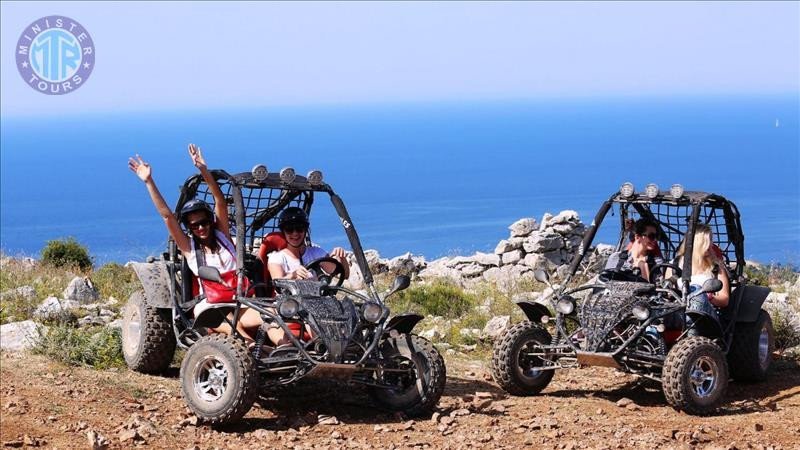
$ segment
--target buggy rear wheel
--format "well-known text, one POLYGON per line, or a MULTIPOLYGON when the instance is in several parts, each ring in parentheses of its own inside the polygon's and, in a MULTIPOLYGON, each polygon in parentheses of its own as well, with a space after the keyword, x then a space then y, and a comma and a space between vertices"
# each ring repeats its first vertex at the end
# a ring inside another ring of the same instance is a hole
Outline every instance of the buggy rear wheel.
POLYGON ((250 410, 258 394, 258 380, 254 362, 243 341, 225 334, 212 334, 201 338, 189 348, 182 362, 180 374, 183 396, 188 406, 200 420, 213 425, 225 424, 237 421, 250 410))
POLYGON ((541 345, 550 345, 552 339, 548 331, 536 323, 526 321, 516 325, 507 331, 494 345, 492 361, 492 376, 501 388, 513 395, 528 396, 537 394, 549 384, 554 375, 554 370, 542 370, 544 359, 530 353, 542 353, 541 345))
POLYGON ((728 384, 728 369, 726 360, 721 350, 713 341, 704 337, 690 336, 678 342, 668 353, 662 372, 662 379, 663 389, 667 402, 675 408, 691 414, 707 414, 714 411, 722 401, 728 384))
POLYGON ((772 353, 774 349, 774 331, 770 315, 766 311, 761 310, 755 323, 738 324, 735 330, 732 345, 728 357, 728 363, 732 378, 738 381, 762 381, 766 379, 770 369, 772 360, 772 353))
POLYGON ((173 358, 176 346, 176 339, 172 328, 171 311, 167 309, 161 309, 147 304, 144 291, 137 291, 131 295, 124 309, 122 321, 122 347, 124 359, 129 368, 136 371, 146 373, 159 373, 165 371, 169 366, 173 358))
POLYGON ((437 404, 444 390, 446 381, 446 368, 442 356, 428 340, 415 335, 401 335, 396 338, 388 338, 381 345, 380 351, 384 361, 383 369, 390 369, 379 376, 382 383, 394 386, 387 388, 369 386, 368 391, 372 398, 381 405, 393 411, 401 411, 411 417, 429 414, 437 404))

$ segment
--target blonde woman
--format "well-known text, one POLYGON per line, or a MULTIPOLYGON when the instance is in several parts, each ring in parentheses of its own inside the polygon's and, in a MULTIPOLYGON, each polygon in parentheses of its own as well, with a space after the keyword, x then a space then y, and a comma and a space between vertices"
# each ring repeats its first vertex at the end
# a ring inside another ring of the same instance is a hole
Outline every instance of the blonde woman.
MULTIPOLYGON (((718 278, 722 283, 722 289, 715 293, 708 293, 707 298, 710 303, 719 308, 723 308, 728 305, 730 294, 729 279, 718 248, 713 242, 713 235, 711 229, 708 225, 700 224, 696 226, 693 242, 691 285, 694 289, 699 289, 707 279, 718 278)), ((678 258, 678 266, 683 268, 683 259, 685 252, 685 238, 676 254, 678 258)))

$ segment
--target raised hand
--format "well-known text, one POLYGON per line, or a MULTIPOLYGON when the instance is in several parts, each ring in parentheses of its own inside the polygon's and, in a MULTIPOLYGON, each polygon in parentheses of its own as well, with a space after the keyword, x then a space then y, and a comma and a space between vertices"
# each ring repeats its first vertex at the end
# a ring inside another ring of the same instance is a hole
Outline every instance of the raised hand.
POLYGON ((152 174, 150 164, 145 162, 137 153, 134 157, 129 158, 128 166, 130 170, 134 172, 143 182, 147 182, 151 178, 152 174))
POLYGON ((188 149, 191 158, 193 163, 198 169, 202 169, 206 168, 206 163, 202 155, 200 148, 193 144, 189 144, 188 149))

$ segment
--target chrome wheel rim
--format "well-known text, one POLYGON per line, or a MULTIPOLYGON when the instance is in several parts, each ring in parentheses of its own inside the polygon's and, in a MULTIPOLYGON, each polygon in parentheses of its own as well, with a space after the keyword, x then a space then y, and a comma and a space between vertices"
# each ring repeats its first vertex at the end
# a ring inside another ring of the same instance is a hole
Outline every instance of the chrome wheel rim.
POLYGON ((127 325, 123 328, 125 336, 123 340, 125 352, 130 355, 134 354, 138 349, 141 330, 141 322, 139 308, 133 307, 135 306, 129 304, 127 314, 127 325))
POLYGON ((759 337, 759 341, 758 358, 759 364, 762 370, 766 370, 769 363, 769 332, 768 328, 765 324, 761 330, 759 337))
POLYGON ((718 376, 718 367, 716 362, 712 358, 705 356, 698 358, 691 368, 689 374, 691 386, 694 393, 701 398, 709 396, 716 388, 718 376))
POLYGON ((517 360, 515 366, 519 375, 525 379, 529 379, 533 380, 542 375, 545 372, 539 368, 544 365, 543 359, 538 356, 531 355, 531 353, 537 352, 541 352, 540 343, 533 340, 529 340, 522 345, 517 355, 517 360))
POLYGON ((194 390, 198 397, 204 401, 209 402, 213 402, 219 400, 224 394, 227 388, 228 382, 228 369, 225 363, 213 356, 205 356, 195 367, 193 380, 194 390))

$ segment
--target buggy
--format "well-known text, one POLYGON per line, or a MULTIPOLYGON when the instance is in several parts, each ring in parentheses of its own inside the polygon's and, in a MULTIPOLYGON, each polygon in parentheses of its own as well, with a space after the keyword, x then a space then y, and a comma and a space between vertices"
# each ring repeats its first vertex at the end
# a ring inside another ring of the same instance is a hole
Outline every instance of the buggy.
POLYGON ((640 193, 635 192, 632 184, 626 182, 620 190, 603 203, 585 234, 561 285, 551 284, 546 272, 535 271, 536 280, 549 284, 553 292, 549 299, 549 308, 542 302, 524 300, 517 303, 528 319, 512 327, 493 347, 492 376, 504 390, 515 395, 535 395, 548 385, 557 369, 605 366, 660 382, 667 402, 675 408, 693 414, 712 413, 723 400, 730 376, 737 381, 758 381, 766 379, 771 363, 774 336, 770 315, 761 308, 770 288, 749 284, 744 274, 744 237, 737 207, 723 196, 702 192, 684 192, 682 185, 673 185, 669 191, 661 191, 653 183, 640 193), (727 270, 731 292, 728 306, 714 311, 695 306, 698 295, 721 290, 722 284, 717 278, 710 279, 699 289, 691 289, 692 257, 683 258, 682 268, 677 266, 676 252, 685 238, 687 255, 692 255, 693 236, 698 223, 710 226, 714 236, 713 248, 723 262, 719 270, 727 270), (626 259, 625 249, 629 239, 626 220, 646 217, 657 224, 659 248, 666 262, 656 264, 650 271, 651 280, 642 279, 638 269, 629 269, 616 262, 626 259), (600 226, 609 212, 618 213, 620 224, 619 240, 604 269, 596 276, 581 285, 574 281, 598 271, 589 267, 587 254, 600 226), (670 271, 674 274, 669 280, 664 275, 670 271))
MULTIPOLYGON (((180 371, 183 396, 190 409, 202 420, 213 425, 234 422, 246 414, 260 393, 288 385, 308 377, 326 378, 364 385, 374 400, 387 409, 417 415, 431 411, 443 393, 446 375, 443 359, 431 343, 411 331, 423 317, 414 313, 392 316, 383 299, 409 286, 408 276, 398 276, 387 293, 378 293, 354 225, 341 198, 324 182, 320 171, 312 171, 304 178, 289 168, 273 174, 260 164, 250 172, 231 175, 219 169, 211 172, 228 200, 232 239, 235 243, 238 283, 231 303, 219 303, 194 317, 192 307, 204 298, 199 294, 198 281, 172 239, 160 258, 132 264, 143 288, 130 296, 124 312, 122 334, 124 357, 130 369, 147 373, 161 373, 169 367, 177 346, 186 350, 180 371), (272 280, 266 268, 266 255, 287 245, 277 226, 277 215, 286 207, 297 206, 309 215, 316 196, 327 194, 343 227, 366 288, 359 291, 345 287, 342 263, 332 258, 321 258, 305 266, 319 273, 318 280, 272 280), (256 310, 264 322, 251 349, 235 329, 243 306, 256 310), (290 343, 274 346, 264 334, 266 325, 281 327, 290 343), (230 335, 210 332, 209 328, 226 320, 233 331, 230 335), (333 273, 320 272, 325 261, 337 265, 333 273), (245 276, 254 292, 242 292, 245 276)), ((213 204, 213 196, 199 174, 185 180, 175 211, 194 198, 213 204)), ((218 270, 205 266, 199 268, 199 278, 221 282, 218 270)))

